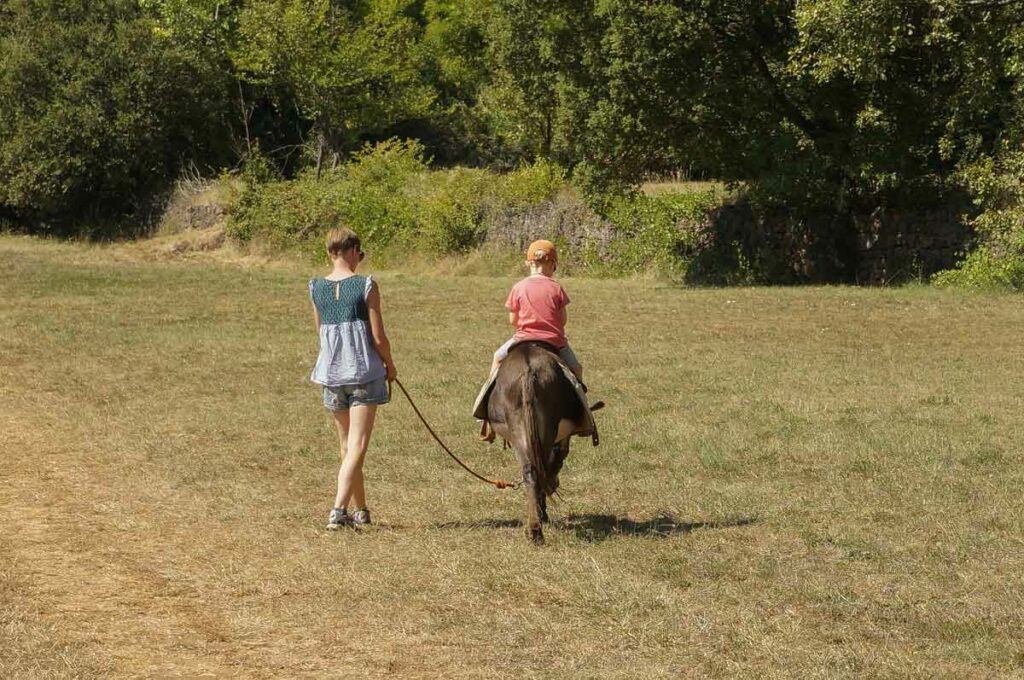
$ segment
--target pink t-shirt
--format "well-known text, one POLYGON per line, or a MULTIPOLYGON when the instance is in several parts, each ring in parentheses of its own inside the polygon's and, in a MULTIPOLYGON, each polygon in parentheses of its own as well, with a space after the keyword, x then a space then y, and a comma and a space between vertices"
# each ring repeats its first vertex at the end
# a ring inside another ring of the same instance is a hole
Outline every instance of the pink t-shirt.
POLYGON ((551 278, 543 275, 536 275, 525 278, 516 284, 510 292, 506 304, 507 309, 516 313, 517 322, 514 341, 533 339, 547 342, 558 348, 567 346, 561 311, 570 301, 563 288, 551 278))

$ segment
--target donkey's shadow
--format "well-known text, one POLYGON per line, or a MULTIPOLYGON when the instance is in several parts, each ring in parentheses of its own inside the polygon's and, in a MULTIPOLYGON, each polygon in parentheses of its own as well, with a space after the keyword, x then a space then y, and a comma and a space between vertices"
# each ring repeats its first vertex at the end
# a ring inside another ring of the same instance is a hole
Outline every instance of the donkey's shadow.
POLYGON ((758 522, 758 516, 743 516, 703 522, 687 522, 666 514, 662 514, 650 520, 638 521, 626 517, 604 514, 571 514, 565 517, 555 520, 554 526, 560 530, 574 533, 578 539, 589 542, 597 542, 620 536, 630 536, 664 538, 689 533, 699 529, 718 529, 747 526, 758 522))
MULTIPOLYGON (((742 516, 704 522, 691 522, 683 521, 666 514, 662 514, 650 520, 640 521, 608 514, 571 514, 564 517, 554 519, 551 524, 557 530, 573 533, 578 539, 588 542, 597 542, 620 536, 630 536, 664 538, 688 533, 700 529, 718 529, 747 526, 759 522, 758 516, 742 516)), ((433 528, 446 529, 518 528, 523 526, 522 521, 515 519, 504 520, 488 519, 474 522, 462 522, 458 521, 435 524, 433 528)))

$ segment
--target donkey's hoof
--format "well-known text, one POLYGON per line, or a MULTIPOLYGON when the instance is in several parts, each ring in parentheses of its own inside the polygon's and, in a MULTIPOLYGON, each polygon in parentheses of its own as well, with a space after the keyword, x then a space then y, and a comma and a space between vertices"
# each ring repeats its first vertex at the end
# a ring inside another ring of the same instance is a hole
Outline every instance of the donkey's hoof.
POLYGON ((531 542, 535 545, 542 545, 545 541, 542 529, 538 526, 539 527, 528 529, 528 536, 531 542))

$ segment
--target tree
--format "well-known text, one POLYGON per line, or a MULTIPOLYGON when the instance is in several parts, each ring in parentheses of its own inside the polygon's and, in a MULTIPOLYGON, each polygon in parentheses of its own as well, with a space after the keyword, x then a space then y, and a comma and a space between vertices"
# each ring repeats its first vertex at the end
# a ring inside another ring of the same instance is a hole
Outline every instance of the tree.
POLYGON ((420 42, 422 31, 409 0, 368 0, 356 3, 343 3, 330 0, 252 0, 240 14, 239 40, 232 57, 241 78, 255 84, 289 89, 304 117, 313 122, 318 177, 328 156, 335 162, 354 149, 362 136, 378 131, 404 118, 425 115, 433 101, 434 91, 423 82, 420 42))
POLYGON ((0 110, 0 203, 19 220, 63 233, 78 224, 129 217, 138 222, 148 220, 153 205, 186 162, 219 164, 226 154, 225 131, 226 86, 223 75, 188 48, 159 33, 135 2, 124 0, 13 0, 4 7, 5 19, 0 26, 0 95, 6 103, 0 110))
POLYGON ((748 195, 764 208, 787 211, 791 227, 800 231, 792 241, 821 244, 834 260, 833 276, 853 276, 861 219, 884 205, 916 210, 930 202, 949 200, 959 191, 958 169, 994 151, 1019 114, 1021 74, 1012 44, 1022 22, 1021 3, 1000 1, 874 0, 682 0, 641 3, 607 0, 595 4, 595 21, 589 25, 602 35, 586 42, 585 67, 560 68, 558 75, 586 93, 585 106, 573 107, 577 159, 602 172, 607 180, 636 181, 646 168, 696 164, 728 179, 743 180, 751 189, 748 195))

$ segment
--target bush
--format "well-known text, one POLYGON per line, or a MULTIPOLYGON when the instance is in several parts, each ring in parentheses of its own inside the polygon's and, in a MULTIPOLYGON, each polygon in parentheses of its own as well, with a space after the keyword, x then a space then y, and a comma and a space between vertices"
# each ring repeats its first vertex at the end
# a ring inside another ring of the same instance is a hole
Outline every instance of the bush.
POLYGON ((552 199, 567 186, 565 170, 556 164, 542 159, 531 165, 524 165, 514 171, 503 176, 502 181, 497 184, 498 196, 503 208, 510 209, 521 209, 552 199))
POLYGON ((715 192, 609 197, 607 215, 596 214, 566 181, 564 171, 553 163, 539 162, 502 175, 486 170, 463 168, 428 170, 419 144, 392 140, 364 149, 347 164, 323 174, 318 181, 311 172, 291 181, 248 182, 229 214, 228 234, 237 241, 258 243, 275 250, 298 251, 322 260, 321 236, 329 226, 343 222, 355 229, 379 262, 406 258, 416 252, 429 255, 464 254, 486 244, 503 272, 511 259, 497 255, 502 252, 517 255, 533 238, 551 238, 565 249, 562 271, 577 271, 606 276, 652 273, 685 280, 703 221, 719 200, 715 192))
POLYGON ((125 0, 74 1, 43 0, 11 4, 0 24, 0 164, 0 212, 12 213, 36 230, 70 234, 84 226, 109 236, 126 217, 137 224, 153 217, 164 193, 190 158, 216 165, 228 157, 230 141, 226 121, 230 81, 207 56, 158 33, 136 3, 125 0))
POLYGON ((486 210, 493 196, 494 175, 486 171, 462 168, 431 173, 422 178, 428 188, 416 199, 417 246, 434 253, 463 253, 481 244, 486 234, 486 210))
POLYGON ((608 216, 616 228, 616 236, 611 245, 610 254, 617 273, 634 273, 651 272, 678 279, 686 278, 689 255, 696 245, 697 229, 715 202, 714 192, 691 194, 666 194, 658 196, 637 195, 612 200, 608 216))
POLYGON ((940 287, 953 287, 983 290, 1001 289, 1024 290, 1024 254, 1005 254, 999 257, 986 246, 980 246, 968 255, 957 268, 941 272, 932 277, 932 283, 940 287))
POLYGON ((246 185, 234 206, 230 208, 227 229, 228 236, 243 243, 255 243, 275 251, 301 251, 311 258, 319 257, 317 245, 321 240, 326 227, 339 223, 342 218, 340 207, 334 197, 339 183, 337 178, 329 176, 318 182, 310 173, 292 181, 280 181, 246 185))
POLYGON ((977 289, 1005 288, 1024 291, 1024 151, 1007 151, 997 160, 986 156, 961 172, 961 180, 975 197, 975 202, 980 211, 971 223, 978 234, 980 245, 963 260, 957 268, 938 273, 932 280, 936 285, 977 289))
POLYGON ((411 238, 415 229, 415 214, 407 190, 414 177, 426 171, 421 148, 417 143, 391 140, 359 151, 350 163, 324 173, 319 181, 312 170, 291 181, 247 182, 245 189, 229 212, 228 235, 244 243, 255 243, 276 250, 298 250, 315 259, 323 259, 322 237, 327 228, 344 222, 356 231, 368 247, 382 249, 411 238))
POLYGON ((392 139, 373 145, 367 145, 347 164, 335 171, 341 179, 332 198, 339 203, 339 210, 349 226, 359 233, 364 242, 383 249, 396 241, 400 243, 412 237, 415 231, 416 208, 408 192, 416 178, 427 173, 423 146, 414 140, 401 141, 392 139))
POLYGON ((482 170, 463 168, 428 171, 422 146, 414 141, 389 140, 360 150, 347 165, 325 172, 318 181, 311 172, 290 181, 266 181, 257 155, 243 173, 245 188, 229 212, 228 235, 244 243, 256 242, 275 250, 320 251, 320 234, 331 225, 344 222, 361 235, 364 243, 378 251, 412 250, 428 253, 463 253, 483 243, 491 226, 509 212, 523 211, 550 198, 565 186, 564 173, 557 165, 541 162, 504 175, 482 170))

